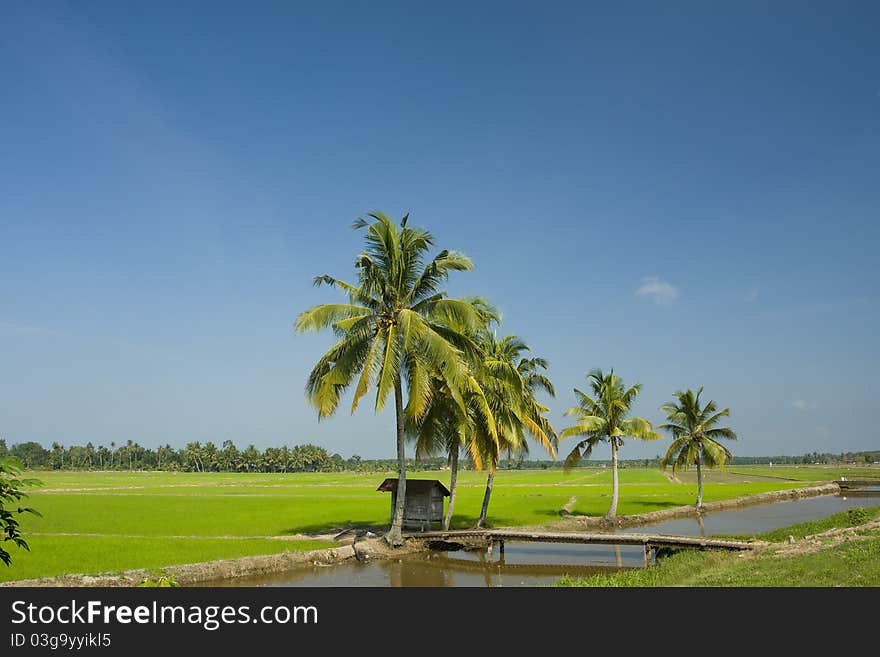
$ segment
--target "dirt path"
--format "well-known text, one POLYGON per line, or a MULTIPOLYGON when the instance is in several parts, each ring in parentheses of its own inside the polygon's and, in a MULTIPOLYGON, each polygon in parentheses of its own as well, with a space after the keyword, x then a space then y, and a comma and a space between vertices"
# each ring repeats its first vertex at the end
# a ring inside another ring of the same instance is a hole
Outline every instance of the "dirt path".
POLYGON ((861 536, 859 532, 880 530, 880 518, 858 526, 832 529, 816 534, 807 536, 791 543, 786 543, 774 553, 776 557, 786 557, 812 553, 831 548, 842 543, 853 540, 863 540, 868 537, 861 536))
MULTIPOLYGON (((694 517, 698 514, 694 505, 689 505, 640 514, 619 516, 611 520, 601 516, 567 516, 557 522, 541 526, 540 529, 577 530, 583 531, 588 528, 608 529, 612 528, 633 527, 656 523, 677 518, 694 517)), ((836 482, 821 485, 767 492, 754 495, 703 504, 703 512, 710 512, 776 502, 837 493, 840 489, 836 482)))
POLYGON ((567 516, 572 514, 574 507, 578 500, 578 496, 572 496, 560 510, 559 513, 562 516, 567 516))

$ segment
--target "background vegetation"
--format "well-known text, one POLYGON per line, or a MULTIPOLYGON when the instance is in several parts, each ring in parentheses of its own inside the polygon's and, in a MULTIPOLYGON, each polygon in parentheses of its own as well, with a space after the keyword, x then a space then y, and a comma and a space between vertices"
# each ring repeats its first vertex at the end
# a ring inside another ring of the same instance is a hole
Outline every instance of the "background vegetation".
MULTIPOLYGON (((41 470, 82 470, 216 472, 385 472, 396 466, 396 459, 363 459, 356 454, 346 458, 337 453, 331 454, 321 447, 309 444, 265 448, 261 450, 250 444, 242 450, 232 441, 223 441, 219 447, 213 442, 190 441, 182 448, 175 448, 168 444, 155 448, 144 447, 132 440, 122 440, 105 445, 89 442, 84 445, 53 442, 49 449, 38 442, 30 441, 9 445, 0 437, 0 457, 13 456, 26 468, 41 470)), ((835 464, 867 464, 880 463, 880 450, 873 451, 751 457, 734 455, 728 462, 728 467, 740 465, 835 464)), ((563 462, 544 459, 528 459, 525 454, 515 458, 499 459, 498 469, 562 469, 563 462)), ((407 467, 425 470, 440 470, 447 464, 447 457, 407 459, 407 467)), ((661 458, 658 454, 652 459, 620 459, 620 467, 659 467, 661 458)), ((593 458, 581 460, 583 465, 589 467, 610 465, 610 459, 593 458)), ((467 462, 461 462, 461 468, 473 467, 467 462)))

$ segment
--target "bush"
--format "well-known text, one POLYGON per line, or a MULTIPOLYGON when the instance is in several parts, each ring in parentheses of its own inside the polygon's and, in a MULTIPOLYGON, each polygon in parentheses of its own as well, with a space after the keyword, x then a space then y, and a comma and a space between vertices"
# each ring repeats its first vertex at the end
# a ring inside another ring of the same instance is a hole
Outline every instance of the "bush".
POLYGON ((861 507, 850 509, 847 512, 847 518, 849 523, 853 526, 860 525, 868 522, 871 516, 867 509, 861 507))
MULTIPOLYGON (((20 526, 16 516, 26 513, 40 515, 37 511, 31 508, 21 506, 20 502, 26 495, 21 491, 23 487, 35 485, 40 482, 30 479, 23 479, 19 478, 21 466, 19 462, 11 458, 0 459, 0 543, 10 542, 20 548, 29 550, 29 546, 21 534, 20 526)), ((0 545, 0 561, 10 567, 12 559, 11 554, 0 545)))
POLYGON ((141 587, 159 587, 163 588, 168 587, 179 587, 180 585, 174 578, 172 575, 162 575, 156 580, 149 578, 145 578, 141 583, 136 586, 141 587))

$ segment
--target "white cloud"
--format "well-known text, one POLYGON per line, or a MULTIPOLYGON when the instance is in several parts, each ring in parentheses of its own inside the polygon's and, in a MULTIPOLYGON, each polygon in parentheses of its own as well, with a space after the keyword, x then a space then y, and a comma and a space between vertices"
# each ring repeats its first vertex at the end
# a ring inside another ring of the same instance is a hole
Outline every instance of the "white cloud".
POLYGON ((646 277, 642 279, 642 285, 634 292, 638 296, 644 296, 652 298, 656 304, 666 304, 670 303, 679 297, 679 290, 671 284, 656 277, 646 277))
POLYGON ((815 404, 802 399, 797 399, 792 402, 792 406, 796 409, 802 411, 806 411, 811 410, 815 408, 815 404))
POLYGON ((759 296, 759 292, 758 288, 753 288, 749 293, 744 296, 743 301, 746 303, 751 303, 757 300, 759 296))

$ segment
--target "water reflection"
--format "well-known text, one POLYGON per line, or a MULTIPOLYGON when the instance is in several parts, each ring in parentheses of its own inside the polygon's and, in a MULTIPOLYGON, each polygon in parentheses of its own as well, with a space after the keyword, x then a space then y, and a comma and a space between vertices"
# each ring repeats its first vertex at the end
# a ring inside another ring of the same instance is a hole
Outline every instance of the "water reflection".
POLYGON ((513 543, 507 542, 504 555, 487 556, 485 550, 424 553, 406 556, 396 560, 381 560, 370 563, 348 562, 332 566, 307 565, 281 573, 207 582, 200 586, 277 586, 340 587, 363 586, 452 587, 541 586, 550 585, 566 574, 575 577, 641 567, 644 559, 641 546, 595 546, 575 544, 555 544, 513 543))

